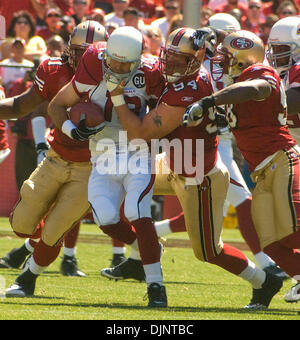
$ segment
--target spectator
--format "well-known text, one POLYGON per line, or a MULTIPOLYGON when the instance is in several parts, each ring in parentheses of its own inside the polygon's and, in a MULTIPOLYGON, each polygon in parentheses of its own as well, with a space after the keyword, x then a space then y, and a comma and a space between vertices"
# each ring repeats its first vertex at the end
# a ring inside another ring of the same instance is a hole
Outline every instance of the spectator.
POLYGON ((1 74, 2 72, 2 82, 4 87, 6 91, 8 91, 16 79, 20 78, 24 78, 25 74, 29 67, 34 67, 34 65, 31 61, 24 58, 26 42, 20 38, 16 38, 16 39, 12 41, 11 48, 11 54, 10 58, 3 60, 1 64, 9 66, 12 65, 16 65, 19 67, 2 67, 1 74))
POLYGON ((62 18, 60 10, 57 8, 51 8, 47 11, 46 15, 45 20, 47 27, 42 28, 37 31, 37 35, 41 36, 45 41, 49 40, 53 35, 59 34, 60 30, 63 25, 61 18, 62 18))
POLYGON ((177 0, 166 0, 164 6, 165 16, 161 18, 155 20, 150 24, 154 27, 156 27, 160 29, 165 40, 170 27, 170 22, 172 18, 176 15, 180 13, 180 2, 177 0))
POLYGON ((43 20, 44 16, 45 16, 46 6, 48 2, 48 0, 23 0, 19 1, 13 0, 1 0, 0 3, 0 14, 5 17, 6 21, 6 31, 7 31, 14 16, 14 14, 20 11, 25 10, 29 12, 36 22, 38 19, 43 20))
MULTIPOLYGON (((277 14, 278 10, 279 7, 281 3, 285 2, 287 0, 274 0, 263 4, 263 14, 266 16, 270 14, 277 14)), ((295 6, 299 11, 300 0, 294 0, 296 1, 290 0, 295 6)))
POLYGON ((90 13, 90 19, 98 22, 102 25, 105 26, 105 12, 100 8, 94 8, 90 13))
POLYGON ((112 4, 114 11, 105 16, 105 25, 107 25, 113 22, 114 23, 118 24, 118 26, 124 26, 124 20, 123 15, 126 8, 127 8, 129 4, 129 0, 113 0, 112 4))
POLYGON ((63 39, 65 44, 66 47, 69 41, 70 35, 76 25, 75 26, 75 21, 73 17, 66 15, 61 18, 62 25, 59 34, 63 39))
POLYGON ((287 0, 287 1, 282 2, 279 6, 277 10, 277 14, 280 20, 281 19, 289 16, 293 16, 298 14, 298 10, 295 4, 291 1, 287 0))
POLYGON ((259 34, 260 26, 264 21, 265 18, 262 13, 262 4, 261 0, 249 0, 248 9, 248 15, 241 18, 241 27, 242 29, 250 31, 256 34, 259 34))
POLYGON ((65 49, 65 45, 64 41, 62 37, 58 35, 56 35, 52 37, 47 41, 47 46, 48 50, 47 52, 48 56, 53 57, 61 57, 65 49))
MULTIPOLYGON (((203 7, 207 6, 215 11, 218 7, 225 5, 227 2, 227 0, 210 0, 208 1, 204 1, 207 3, 202 5, 203 7)), ((246 5, 247 7, 248 1, 249 0, 239 0, 239 3, 242 3, 246 5)))
POLYGON ((107 14, 111 13, 113 11, 112 0, 93 0, 93 8, 99 8, 103 10, 107 14))
POLYGON ((210 17, 214 14, 214 12, 211 8, 207 7, 201 10, 200 17, 200 26, 203 27, 207 26, 208 25, 208 21, 210 17))
POLYGON ((232 10, 228 13, 233 16, 234 16, 239 23, 241 22, 242 17, 242 13, 240 9, 236 8, 232 10))
POLYGON ((37 55, 41 56, 46 53, 46 46, 45 42, 41 37, 35 36, 35 30, 36 28, 34 19, 30 13, 26 11, 18 11, 13 17, 9 27, 7 35, 7 39, 2 42, 0 48, 2 59, 6 59, 10 57, 11 49, 11 42, 17 37, 24 40, 26 44, 25 55, 26 58, 32 59, 33 55, 37 55))
POLYGON ((242 16, 247 16, 248 8, 247 4, 241 2, 237 0, 227 0, 227 2, 222 5, 218 6, 215 10, 215 13, 223 13, 221 12, 230 13, 233 9, 237 8, 242 12, 242 16))
POLYGON ((147 49, 144 55, 149 56, 159 56, 161 47, 164 43, 164 39, 159 29, 154 27, 148 26, 146 29, 147 45, 147 49))
POLYGON ((52 0, 56 6, 57 7, 61 10, 62 15, 71 16, 74 14, 73 7, 73 0, 52 0))
POLYGON ((155 17, 156 13, 156 5, 153 0, 130 0, 129 5, 131 7, 133 7, 140 11, 141 14, 142 12, 143 18, 147 19, 155 17))
POLYGON ((269 35, 271 30, 273 26, 279 19, 279 17, 275 14, 271 14, 267 16, 265 21, 262 25, 261 23, 260 32, 260 34, 259 35, 266 46, 267 44, 269 35))
POLYGON ((141 14, 137 9, 132 7, 128 7, 123 13, 124 23, 125 26, 131 26, 139 30, 144 34, 145 28, 145 26, 141 18, 141 14))
POLYGON ((169 30, 167 34, 165 39, 167 40, 167 39, 171 32, 179 28, 184 26, 183 21, 183 15, 180 13, 179 13, 172 18, 169 23, 169 30))
POLYGON ((88 11, 89 7, 89 1, 87 0, 73 0, 73 8, 74 14, 71 16, 74 18, 76 26, 77 25, 81 23, 81 22, 86 21, 89 13, 88 11))

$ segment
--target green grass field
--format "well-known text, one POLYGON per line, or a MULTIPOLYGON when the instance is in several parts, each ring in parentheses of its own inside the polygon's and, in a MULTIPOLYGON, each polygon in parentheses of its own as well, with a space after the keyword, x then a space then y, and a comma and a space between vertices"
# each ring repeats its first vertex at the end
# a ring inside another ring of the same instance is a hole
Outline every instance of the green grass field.
MULTIPOLYGON (((251 288, 248 283, 212 265, 201 263, 195 259, 190 248, 179 248, 172 246, 172 241, 187 240, 187 236, 183 233, 171 235, 168 240, 170 246, 166 246, 162 260, 164 278, 168 296, 169 308, 160 310, 147 309, 146 285, 132 280, 122 281, 110 281, 100 276, 99 270, 109 265, 111 257, 111 249, 110 240, 97 229, 96 225, 82 225, 77 250, 77 255, 80 269, 87 274, 87 278, 68 278, 60 275, 59 270, 61 258, 59 258, 37 279, 36 297, 21 299, 0 297, 0 320, 176 320, 299 320, 300 304, 286 304, 282 298, 293 284, 291 280, 286 281, 282 289, 273 299, 268 311, 252 312, 247 312, 241 308, 251 300, 251 288)), ((0 257, 4 255, 14 247, 18 247, 24 242, 14 236, 9 226, 7 218, 0 218, 0 257)), ((0 269, 0 285, 2 280, 6 288, 13 283, 20 271, 13 269, 0 269)), ((224 241, 233 242, 243 242, 238 230, 224 230, 223 235, 224 241)), ((252 254, 246 250, 246 255, 253 260, 252 254)))

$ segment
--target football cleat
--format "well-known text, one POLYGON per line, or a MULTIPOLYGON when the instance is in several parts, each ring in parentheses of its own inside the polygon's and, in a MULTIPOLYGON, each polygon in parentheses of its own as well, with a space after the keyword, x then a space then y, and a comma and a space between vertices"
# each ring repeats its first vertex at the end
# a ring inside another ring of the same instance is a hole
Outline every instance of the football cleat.
POLYGON ((284 299, 287 303, 294 303, 299 301, 300 299, 300 283, 298 283, 294 286, 293 286, 285 296, 284 299))
POLYGON ((117 266, 123 262, 126 261, 126 256, 125 258, 124 254, 113 254, 113 259, 111 261, 110 267, 112 268, 117 266))
POLYGON ((138 281, 145 281, 145 274, 142 262, 140 260, 136 260, 129 258, 127 260, 123 262, 119 265, 113 268, 105 268, 100 271, 101 275, 110 279, 120 280, 129 279, 134 279, 138 281))
POLYGON ((80 271, 77 266, 77 261, 75 257, 73 256, 68 256, 64 255, 62 262, 60 266, 60 271, 63 276, 69 276, 82 277, 86 277, 86 274, 80 271))
POLYGON ((15 248, 13 249, 2 258, 0 260, 0 268, 14 268, 16 269, 20 267, 25 260, 28 255, 30 253, 25 246, 26 245, 24 245, 19 248, 15 248))
POLYGON ((157 283, 151 283, 148 287, 147 292, 149 301, 148 303, 148 307, 153 308, 163 308, 168 306, 167 299, 166 290, 164 286, 157 283))
POLYGON ((289 275, 284 272, 281 268, 276 265, 271 265, 265 268, 264 267, 264 271, 279 277, 283 280, 286 280, 290 278, 289 275))
POLYGON ((266 273, 266 279, 262 286, 262 288, 258 289, 253 289, 253 295, 251 300, 249 304, 244 307, 245 309, 252 310, 263 310, 267 309, 272 299, 280 290, 283 284, 282 279, 279 277, 274 275, 267 272, 266 273))
POLYGON ((33 274, 28 268, 26 271, 19 275, 14 284, 11 285, 6 291, 5 296, 8 297, 17 297, 21 298, 33 296, 35 288, 36 280, 38 276, 38 275, 33 274))

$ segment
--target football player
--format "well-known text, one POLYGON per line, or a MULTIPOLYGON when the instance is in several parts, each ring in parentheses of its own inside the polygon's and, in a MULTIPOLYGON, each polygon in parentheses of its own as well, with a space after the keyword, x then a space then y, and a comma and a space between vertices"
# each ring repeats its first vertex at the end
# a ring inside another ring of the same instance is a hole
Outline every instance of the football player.
POLYGON ((253 194, 251 209, 253 221, 259 237, 261 247, 290 277, 294 277, 299 283, 300 263, 300 234, 299 225, 300 221, 299 190, 299 148, 289 132, 287 124, 286 102, 285 89, 278 74, 274 68, 262 64, 265 57, 263 42, 253 33, 246 31, 238 31, 229 35, 225 38, 214 59, 215 63, 220 66, 225 74, 232 79, 233 84, 213 94, 190 106, 185 113, 183 120, 185 124, 205 117, 211 109, 219 105, 231 105, 231 110, 226 111, 226 118, 236 139, 237 144, 249 166, 252 178, 256 184, 253 194))
MULTIPOLYGON (((274 261, 261 250, 257 234, 251 216, 251 207, 252 195, 246 184, 240 171, 233 157, 232 142, 232 135, 230 132, 229 127, 216 126, 217 129, 219 142, 218 149, 223 162, 226 166, 230 175, 230 179, 225 208, 231 203, 236 210, 238 222, 240 232, 253 253, 254 257, 260 268, 265 269, 282 277, 287 278, 286 274, 274 263, 274 261)), ((217 13, 209 18, 209 27, 216 29, 220 29, 228 33, 242 29, 241 28, 239 23, 232 15, 225 13, 217 13)), ((214 76, 211 72, 212 68, 212 62, 211 57, 207 52, 202 65, 210 72, 214 92, 224 88, 224 84, 222 80, 214 81, 214 76)))
MULTIPOLYGON (((47 152, 47 156, 23 185, 20 192, 20 198, 11 215, 10 220, 13 230, 20 238, 31 238, 31 246, 33 246, 32 239, 38 238, 40 240, 34 246, 33 254, 26 263, 25 267, 12 286, 7 289, 6 297, 25 297, 33 294, 37 277, 57 258, 61 247, 61 241, 64 236, 86 213, 90 209, 87 197, 87 188, 89 175, 91 170, 90 159, 90 154, 87 142, 79 142, 69 138, 58 129, 54 128, 49 135, 48 141, 51 147, 47 152)), ((61 58, 50 58, 41 63, 36 73, 34 86, 20 96, 4 100, 0 106, 0 115, 6 118, 21 116, 30 112, 38 105, 45 101, 50 101, 63 86, 69 82, 73 75, 79 60, 86 49, 96 41, 105 41, 107 37, 105 28, 97 22, 87 21, 76 26, 70 38, 69 55, 61 58)), ((73 255, 65 259, 76 268, 76 259, 73 255)), ((76 270, 75 275, 84 275, 76 270)), ((78 127, 77 132, 81 132, 78 127)))
MULTIPOLYGON (((296 141, 298 146, 300 143, 300 121, 299 117, 300 107, 300 17, 288 17, 280 20, 273 26, 270 32, 268 43, 268 49, 267 54, 270 64, 276 69, 283 81, 287 97, 287 121, 290 134, 296 141)), ((290 302, 295 302, 300 300, 300 285, 298 282, 285 296, 285 301, 290 302)))
POLYGON ((151 203, 153 190, 154 176, 151 172, 151 160, 148 154, 147 144, 141 144, 139 154, 141 158, 140 167, 136 172, 131 167, 130 160, 132 156, 137 154, 132 150, 128 150, 126 136, 122 135, 123 131, 116 115, 114 107, 118 102, 112 100, 106 84, 106 79, 110 80, 110 86, 117 86, 121 81, 125 81, 126 101, 137 115, 145 114, 147 105, 151 100, 150 92, 156 100, 154 89, 160 93, 161 75, 157 68, 158 62, 157 58, 141 59, 143 48, 143 38, 141 33, 132 27, 123 26, 115 30, 108 39, 107 48, 103 49, 95 47, 90 48, 84 55, 72 81, 58 93, 49 105, 49 113, 56 125, 69 137, 75 139, 86 139, 76 133, 76 126, 67 118, 66 107, 73 105, 88 93, 89 100, 101 107, 105 115, 106 126, 101 132, 90 136, 91 159, 93 166, 89 182, 88 197, 93 211, 94 219, 104 232, 110 236, 131 245, 133 249, 140 250, 141 259, 145 270, 149 302, 147 307, 167 307, 167 299, 162 274, 160 260, 161 250, 151 217, 151 203), (120 221, 120 208, 124 198, 124 215, 133 226, 135 231, 127 223, 120 221), (104 166, 108 161, 108 167, 104 166))
POLYGON ((108 84, 118 117, 123 127, 128 133, 130 139, 136 138, 148 141, 163 138, 170 143, 175 140, 180 140, 183 146, 186 140, 191 140, 192 144, 187 148, 182 147, 180 153, 181 164, 173 148, 166 150, 167 154, 166 158, 161 157, 157 169, 156 178, 157 194, 177 195, 183 209, 187 231, 189 235, 196 259, 214 264, 250 282, 253 287, 253 298, 246 308, 251 309, 258 309, 267 308, 272 298, 280 289, 282 285, 281 279, 256 267, 241 251, 224 243, 221 238, 223 215, 223 208, 229 183, 229 175, 218 154, 217 147, 218 141, 214 124, 214 112, 204 116, 196 124, 185 127, 181 126, 182 116, 187 106, 203 97, 211 96, 213 91, 208 73, 201 65, 205 52, 205 47, 195 51, 191 39, 196 30, 188 28, 179 28, 171 33, 161 54, 160 59, 161 71, 167 83, 163 90, 156 108, 150 111, 142 120, 133 113, 126 104, 123 97, 125 92, 122 84, 115 89, 108 84), (198 175, 197 171, 191 172, 195 164, 204 163, 204 178, 198 175), (195 146, 198 139, 204 139, 204 161, 202 160, 201 153, 195 146))

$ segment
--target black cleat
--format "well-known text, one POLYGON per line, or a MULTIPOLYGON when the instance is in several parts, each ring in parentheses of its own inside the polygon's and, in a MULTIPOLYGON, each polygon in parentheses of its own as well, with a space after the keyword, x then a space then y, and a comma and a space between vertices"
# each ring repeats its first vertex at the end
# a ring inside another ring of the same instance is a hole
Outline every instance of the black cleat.
POLYGON ((119 265, 113 268, 105 268, 100 271, 101 275, 110 279, 120 280, 129 279, 134 279, 138 281, 145 281, 145 274, 142 262, 140 260, 136 260, 129 258, 127 260, 123 262, 119 265))
POLYGON ((251 300, 249 304, 245 306, 245 309, 254 310, 263 310, 267 309, 272 299, 280 290, 283 284, 282 279, 276 275, 270 274, 266 271, 266 279, 264 283, 263 284, 261 289, 253 289, 253 295, 251 300))
POLYGON ((166 292, 166 290, 164 286, 157 283, 151 283, 148 288, 147 291, 149 301, 148 303, 148 307, 151 308, 163 308, 168 306, 166 292))
POLYGON ((78 269, 77 265, 77 261, 75 257, 76 256, 68 256, 64 255, 62 262, 60 266, 60 271, 62 275, 67 276, 86 277, 86 274, 85 274, 78 269))
POLYGON ((289 275, 284 272, 281 268, 276 265, 272 265, 265 268, 264 267, 264 271, 274 275, 277 276, 283 280, 286 280, 290 278, 289 275))
POLYGON ((113 254, 113 258, 111 262, 110 267, 112 268, 117 266, 123 262, 126 261, 126 256, 125 258, 124 254, 113 254))
POLYGON ((0 268, 14 268, 16 269, 20 267, 25 260, 26 258, 31 252, 26 249, 25 245, 24 245, 19 248, 15 248, 13 249, 7 254, 4 257, 0 259, 0 268))
POLYGON ((21 298, 33 296, 35 288, 36 280, 38 276, 38 275, 33 274, 28 268, 26 271, 19 275, 14 284, 9 287, 6 291, 5 296, 8 297, 17 297, 21 298))

